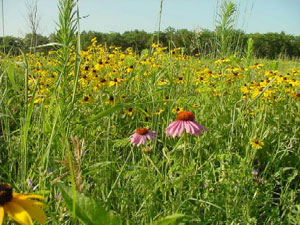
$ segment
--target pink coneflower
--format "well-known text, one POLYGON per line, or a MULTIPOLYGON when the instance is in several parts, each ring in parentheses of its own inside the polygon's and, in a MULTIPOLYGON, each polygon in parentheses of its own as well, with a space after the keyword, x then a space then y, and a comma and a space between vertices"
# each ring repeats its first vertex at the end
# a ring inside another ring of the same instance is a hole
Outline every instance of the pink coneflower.
POLYGON ((131 141, 131 143, 138 146, 146 143, 147 139, 150 140, 154 139, 156 136, 156 132, 151 130, 149 130, 145 128, 140 128, 138 129, 137 129, 135 134, 134 134, 130 137, 131 141))
POLYGON ((176 136, 180 137, 185 129, 187 134, 188 133, 192 134, 196 136, 200 136, 204 131, 208 131, 208 129, 202 126, 194 120, 194 116, 192 112, 184 111, 177 114, 176 121, 173 121, 166 129, 166 133, 168 136, 172 136, 173 138, 176 136))

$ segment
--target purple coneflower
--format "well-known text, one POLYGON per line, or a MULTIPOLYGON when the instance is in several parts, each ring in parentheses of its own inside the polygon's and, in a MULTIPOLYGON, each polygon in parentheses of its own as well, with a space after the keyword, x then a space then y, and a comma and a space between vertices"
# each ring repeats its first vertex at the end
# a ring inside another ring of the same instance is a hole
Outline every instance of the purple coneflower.
POLYGON ((192 112, 184 111, 177 114, 176 121, 173 121, 166 129, 166 133, 168 136, 172 136, 173 138, 176 136, 180 137, 185 129, 187 134, 188 133, 192 134, 196 136, 200 136, 204 131, 208 131, 208 129, 202 126, 194 120, 194 116, 192 112))
POLYGON ((156 136, 156 132, 151 130, 149 130, 145 128, 140 128, 138 129, 137 129, 135 134, 134 134, 130 137, 131 141, 131 143, 138 146, 146 143, 147 139, 150 140, 154 139, 156 136))

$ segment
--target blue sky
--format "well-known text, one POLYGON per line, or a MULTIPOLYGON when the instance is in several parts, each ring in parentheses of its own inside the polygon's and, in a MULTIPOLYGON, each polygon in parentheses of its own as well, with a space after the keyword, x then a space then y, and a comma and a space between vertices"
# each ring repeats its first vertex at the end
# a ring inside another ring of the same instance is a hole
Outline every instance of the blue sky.
MULTIPOLYGON (((122 32, 137 29, 152 32, 158 29, 158 19, 160 0, 79 0, 80 12, 81 16, 89 16, 81 21, 81 30, 90 30, 102 32, 122 32)), ((258 32, 262 33, 271 32, 279 32, 283 31, 289 34, 300 35, 300 0, 235 0, 239 8, 240 13, 238 21, 237 27, 248 33, 258 32)), ((164 0, 162 20, 162 30, 170 26, 177 29, 186 28, 190 30, 199 29, 208 29, 213 30, 215 26, 215 21, 216 9, 222 0, 164 0)), ((26 2, 33 0, 4 0, 5 34, 7 35, 22 36, 30 31, 26 17, 26 2)), ((55 23, 57 20, 57 0, 38 0, 38 10, 40 21, 39 33, 43 35, 48 35, 55 31, 55 23)))

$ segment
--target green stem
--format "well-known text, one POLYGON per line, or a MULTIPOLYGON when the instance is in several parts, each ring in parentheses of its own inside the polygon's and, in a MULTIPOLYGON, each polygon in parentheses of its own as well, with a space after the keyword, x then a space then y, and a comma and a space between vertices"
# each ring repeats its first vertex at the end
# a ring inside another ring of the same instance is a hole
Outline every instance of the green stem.
POLYGON ((187 134, 185 131, 183 135, 184 135, 184 144, 183 159, 183 168, 182 168, 184 172, 185 168, 185 164, 186 156, 187 140, 187 134))
POLYGON ((183 189, 185 178, 185 164, 186 156, 187 140, 187 134, 184 130, 184 145, 183 156, 182 171, 182 177, 181 192, 181 201, 183 201, 183 189))

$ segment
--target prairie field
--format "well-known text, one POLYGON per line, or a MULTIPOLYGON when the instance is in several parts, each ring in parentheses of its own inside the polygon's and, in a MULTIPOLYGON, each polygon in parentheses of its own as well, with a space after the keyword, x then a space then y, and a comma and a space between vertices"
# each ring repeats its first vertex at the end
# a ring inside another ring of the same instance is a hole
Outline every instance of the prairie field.
MULTIPOLYGON (((245 55, 228 54, 223 57, 205 57, 185 54, 183 47, 171 49, 156 42, 146 49, 138 53, 132 48, 123 49, 117 46, 109 46, 99 43, 94 37, 86 50, 80 50, 80 39, 74 31, 72 21, 67 15, 74 9, 61 5, 60 23, 56 48, 46 53, 37 51, 12 55, 1 55, 0 64, 0 181, 10 184, 16 193, 31 193, 44 196, 43 202, 46 219, 41 211, 27 211, 33 219, 48 224, 240 224, 300 224, 300 191, 299 187, 300 151, 300 65, 299 60, 257 58, 249 53, 245 55), (179 121, 183 123, 175 126, 169 125, 179 121)), ((3 188, 0 183, 0 207, 6 212, 3 188)), ((13 224, 17 217, 9 214, 4 224, 13 224)))

